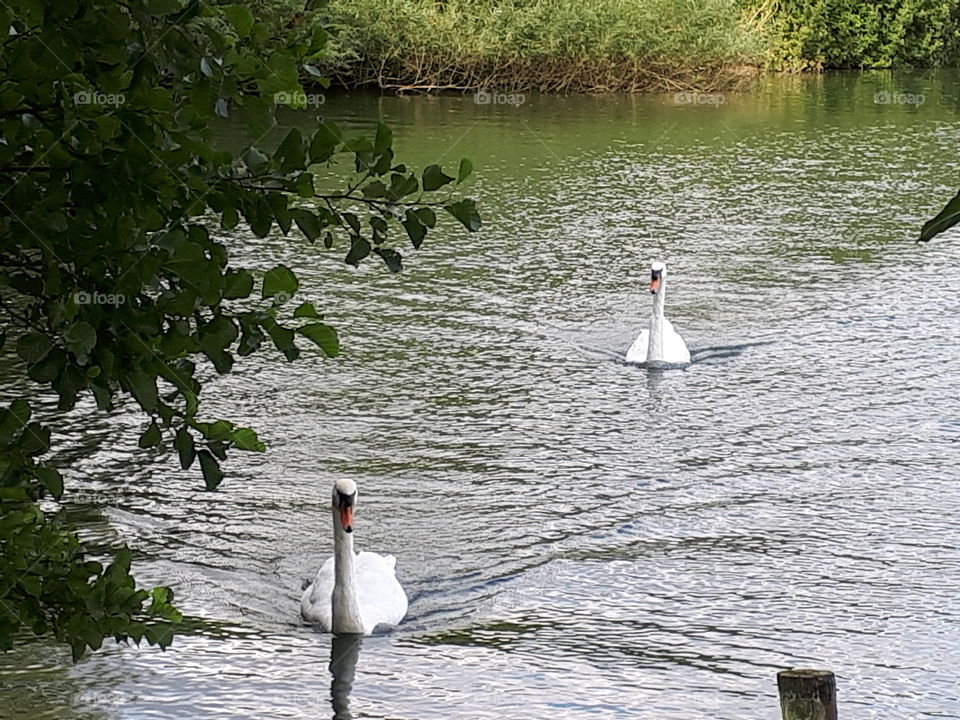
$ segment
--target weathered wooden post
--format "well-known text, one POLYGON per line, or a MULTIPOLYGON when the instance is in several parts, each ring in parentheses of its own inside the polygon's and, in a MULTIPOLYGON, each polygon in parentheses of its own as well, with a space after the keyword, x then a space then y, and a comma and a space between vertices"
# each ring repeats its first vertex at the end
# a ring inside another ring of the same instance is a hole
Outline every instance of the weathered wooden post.
POLYGON ((837 710, 835 678, 833 672, 822 670, 793 669, 778 672, 777 677, 779 695, 782 714, 782 720, 837 720, 837 710))

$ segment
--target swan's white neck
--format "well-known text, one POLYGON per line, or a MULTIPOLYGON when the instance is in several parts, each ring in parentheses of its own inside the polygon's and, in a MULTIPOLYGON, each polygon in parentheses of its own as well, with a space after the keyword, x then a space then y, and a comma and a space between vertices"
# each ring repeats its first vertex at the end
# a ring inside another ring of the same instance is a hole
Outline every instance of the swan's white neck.
POLYGON ((345 531, 340 522, 339 511, 335 506, 333 512, 334 534, 334 571, 335 579, 332 597, 332 618, 331 629, 333 633, 340 634, 353 633, 362 634, 364 629, 359 607, 355 562, 356 556, 353 549, 353 535, 345 531))
POLYGON ((661 281, 658 291, 653 294, 653 308, 650 323, 647 358, 647 362, 664 361, 664 312, 665 278, 661 281))

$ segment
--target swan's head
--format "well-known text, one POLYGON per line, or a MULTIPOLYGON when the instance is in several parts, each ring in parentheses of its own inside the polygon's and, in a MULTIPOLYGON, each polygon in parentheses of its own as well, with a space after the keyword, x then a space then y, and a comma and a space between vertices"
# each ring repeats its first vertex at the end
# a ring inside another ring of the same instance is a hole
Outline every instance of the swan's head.
POLYGON ((652 263, 651 267, 650 294, 656 294, 660 288, 666 275, 666 267, 664 263, 657 261, 652 263))
POLYGON ((354 481, 345 478, 336 480, 333 488, 332 499, 332 508, 339 519, 340 524, 344 531, 348 533, 352 532, 354 510, 357 499, 357 487, 354 481))

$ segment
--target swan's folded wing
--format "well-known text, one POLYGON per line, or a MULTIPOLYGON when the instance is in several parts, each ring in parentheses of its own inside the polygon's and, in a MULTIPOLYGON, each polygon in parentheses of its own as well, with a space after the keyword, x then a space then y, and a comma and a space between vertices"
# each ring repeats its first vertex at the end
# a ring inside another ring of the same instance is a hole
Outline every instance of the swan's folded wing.
POLYGON ((306 622, 318 624, 328 631, 332 628, 332 606, 331 602, 334 583, 334 559, 331 555, 319 570, 314 580, 304 592, 301 601, 301 615, 306 622))
POLYGON ((689 351, 683 339, 674 329, 669 320, 664 318, 664 354, 666 362, 676 364, 689 364, 691 360, 689 351))
POLYGON ((649 333, 648 328, 641 331, 628 350, 625 358, 627 362, 634 363, 642 363, 646 362, 648 349, 649 333))
POLYGON ((408 607, 408 599, 395 574, 396 557, 389 555, 384 555, 365 551, 358 555, 357 578, 359 589, 361 613, 365 625, 371 630, 378 625, 383 624, 397 626, 406 614, 408 607))

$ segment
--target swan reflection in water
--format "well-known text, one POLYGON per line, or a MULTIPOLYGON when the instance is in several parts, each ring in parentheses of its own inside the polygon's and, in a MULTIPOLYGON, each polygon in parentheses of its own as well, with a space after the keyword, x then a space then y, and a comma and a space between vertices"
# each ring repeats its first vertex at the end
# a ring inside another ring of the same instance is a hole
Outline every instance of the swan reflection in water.
POLYGON ((352 720, 350 709, 350 695, 355 677, 356 667, 363 641, 363 636, 358 634, 343 634, 332 637, 329 669, 332 675, 331 690, 331 701, 334 713, 333 720, 352 720))

